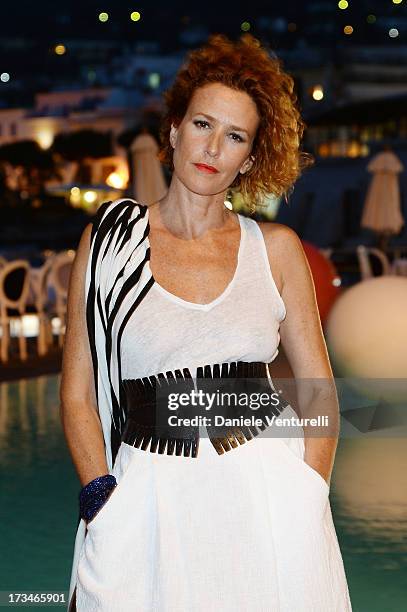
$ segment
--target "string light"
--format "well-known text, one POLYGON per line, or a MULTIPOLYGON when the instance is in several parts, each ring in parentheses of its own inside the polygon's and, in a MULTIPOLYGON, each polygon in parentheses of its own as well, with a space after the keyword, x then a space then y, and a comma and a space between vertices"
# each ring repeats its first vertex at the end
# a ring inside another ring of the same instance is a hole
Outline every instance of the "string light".
POLYGON ((148 77, 148 82, 150 87, 154 88, 158 88, 160 84, 160 74, 158 73, 150 73, 148 77))
POLYGON ((315 85, 312 90, 312 98, 317 101, 319 101, 323 99, 324 95, 323 87, 320 85, 315 85))
POLYGON ((401 4, 402 0, 393 0, 393 3, 396 4, 401 4))
POLYGON ((76 186, 71 188, 70 193, 70 203, 75 206, 75 205, 79 205, 81 200, 81 193, 80 188, 76 186))
POLYGON ((389 35, 391 38, 395 38, 399 36, 399 31, 395 28, 391 28, 389 31, 389 35))
POLYGON ((347 35, 351 35, 353 32, 353 27, 350 25, 346 25, 344 28, 344 33, 347 35))
POLYGON ((91 191, 86 191, 84 194, 84 199, 86 203, 91 204, 95 202, 97 198, 97 194, 95 191, 89 190, 91 191))
POLYGON ((59 44, 55 46, 54 50, 57 55, 64 55, 66 52, 66 48, 63 44, 59 44))
POLYGON ((116 189, 123 189, 126 181, 124 179, 120 174, 119 172, 113 172, 107 177, 106 182, 107 185, 116 189))
POLYGON ((109 18, 109 17, 108 13, 104 12, 101 12, 98 17, 100 22, 107 22, 109 18))
POLYGON ((10 74, 5 72, 3 73, 1 73, 0 78, 1 81, 4 82, 8 82, 10 79, 10 74))
POLYGON ((44 127, 38 131, 36 135, 36 140, 41 148, 44 150, 48 149, 52 144, 54 139, 54 134, 53 130, 49 127, 44 127))
POLYGON ((343 10, 347 9, 349 5, 347 1, 348 0, 340 0, 338 3, 338 7, 343 10))
POLYGON ((135 22, 139 21, 141 19, 141 15, 140 12, 134 11, 133 11, 130 16, 131 20, 135 22))
POLYGON ((246 21, 241 24, 241 30, 245 32, 250 30, 251 26, 249 22, 246 21))

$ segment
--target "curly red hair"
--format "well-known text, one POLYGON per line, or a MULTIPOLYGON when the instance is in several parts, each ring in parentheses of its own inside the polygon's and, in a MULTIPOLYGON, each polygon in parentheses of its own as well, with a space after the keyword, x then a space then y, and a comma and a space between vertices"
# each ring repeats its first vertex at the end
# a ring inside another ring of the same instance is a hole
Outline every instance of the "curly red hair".
POLYGON ((271 56, 251 34, 243 34, 237 42, 230 41, 224 34, 211 35, 206 45, 189 53, 188 60, 180 69, 173 84, 164 94, 166 109, 160 128, 161 147, 158 156, 161 162, 173 169, 173 151, 169 137, 172 122, 177 126, 181 123, 195 89, 216 81, 236 90, 246 91, 256 103, 260 121, 251 153, 256 158, 250 170, 243 175, 239 173, 230 187, 233 190, 240 191, 251 212, 255 212, 266 194, 287 197, 304 168, 314 163, 312 155, 298 150, 305 127, 298 110, 293 78, 282 69, 281 60, 271 56))

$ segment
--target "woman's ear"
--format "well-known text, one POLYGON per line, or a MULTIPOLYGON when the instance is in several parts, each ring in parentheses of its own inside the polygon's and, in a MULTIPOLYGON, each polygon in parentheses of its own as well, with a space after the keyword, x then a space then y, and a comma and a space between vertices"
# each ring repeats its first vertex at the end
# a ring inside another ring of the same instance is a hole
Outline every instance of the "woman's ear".
POLYGON ((177 137, 177 128, 173 125, 175 124, 171 124, 170 135, 170 143, 173 148, 175 148, 177 137))
POLYGON ((255 160, 256 159, 252 156, 250 156, 250 158, 245 161, 240 170, 240 174, 244 174, 249 171, 252 167, 255 160))

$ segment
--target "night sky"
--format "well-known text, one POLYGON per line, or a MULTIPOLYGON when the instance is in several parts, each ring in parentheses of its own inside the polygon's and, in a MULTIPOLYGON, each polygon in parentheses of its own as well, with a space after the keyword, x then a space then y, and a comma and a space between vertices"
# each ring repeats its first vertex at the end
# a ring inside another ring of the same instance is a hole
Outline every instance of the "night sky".
POLYGON ((407 0, 396 5, 390 0, 349 0, 347 10, 339 10, 337 0, 293 0, 279 1, 249 0, 245 2, 208 0, 197 2, 159 0, 152 2, 130 2, 126 0, 96 0, 44 1, 20 0, 0 3, 0 73, 8 73, 12 78, 5 84, 0 83, 0 107, 30 105, 36 91, 74 85, 83 86, 83 74, 101 67, 112 66, 115 59, 126 53, 147 53, 149 44, 153 44, 152 53, 183 53, 204 43, 210 33, 221 32, 236 40, 242 33, 242 23, 248 22, 250 32, 278 54, 282 50, 301 50, 306 46, 321 49, 326 58, 332 57, 337 49, 354 45, 370 45, 396 48, 400 45, 407 46, 407 0), (62 43, 68 51, 62 56, 55 55, 55 46, 62 43), (130 20, 131 11, 138 11, 141 15, 140 21, 130 20), (389 38, 389 28, 398 28, 398 38, 389 38), (350 36, 344 35, 344 26, 352 24, 353 32, 350 36), (101 12, 109 13, 108 21, 102 23, 98 17, 101 12), (374 22, 369 22, 369 16, 374 15, 374 22))
MULTIPOLYGON (((337 0, 301 1, 295 0, 277 1, 252 0, 245 2, 218 2, 211 0, 196 2, 155 0, 151 2, 130 2, 126 0, 76 0, 52 2, 45 1, 20 0, 16 2, 2 2, 0 9, 0 37, 22 37, 39 41, 45 44, 51 44, 58 38, 72 38, 109 39, 131 41, 135 39, 158 39, 163 45, 178 48, 178 35, 186 28, 203 27, 211 31, 222 31, 232 36, 240 34, 240 26, 243 21, 250 21, 252 34, 267 36, 276 42, 293 45, 300 35, 314 36, 315 43, 323 42, 323 35, 315 36, 319 24, 329 24, 334 27, 351 23, 355 30, 352 40, 362 42, 375 41, 379 44, 387 39, 378 35, 388 19, 394 20, 396 28, 398 21, 407 20, 407 0, 396 6, 391 0, 349 0, 348 10, 338 10, 337 0), (278 17, 297 23, 297 30, 286 40, 274 30, 270 22, 278 17), (129 17, 131 11, 139 11, 143 17, 137 23, 132 22, 129 17), (109 20, 105 23, 98 22, 98 14, 103 11, 109 12, 109 20), (367 15, 374 13, 379 21, 369 25, 366 20, 367 15)), ((407 32, 404 28, 404 44, 407 44, 407 32)))

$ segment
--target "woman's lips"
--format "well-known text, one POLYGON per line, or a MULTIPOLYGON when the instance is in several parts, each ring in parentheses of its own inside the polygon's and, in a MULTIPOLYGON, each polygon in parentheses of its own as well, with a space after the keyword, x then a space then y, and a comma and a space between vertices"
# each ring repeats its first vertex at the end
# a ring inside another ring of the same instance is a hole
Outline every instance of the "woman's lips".
POLYGON ((194 165, 200 170, 207 173, 213 174, 218 173, 218 169, 217 171, 215 168, 208 166, 204 164, 195 163, 194 165))

